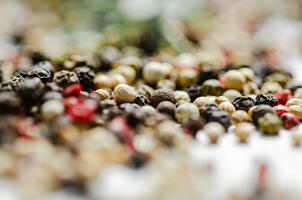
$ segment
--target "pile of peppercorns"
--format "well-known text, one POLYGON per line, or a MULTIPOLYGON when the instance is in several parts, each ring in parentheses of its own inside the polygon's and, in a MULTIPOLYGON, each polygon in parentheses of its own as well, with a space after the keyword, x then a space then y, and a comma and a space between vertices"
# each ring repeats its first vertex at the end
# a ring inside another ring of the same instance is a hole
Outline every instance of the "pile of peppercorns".
MULTIPOLYGON (((182 66, 172 61, 168 62, 161 59, 126 55, 110 60, 100 56, 93 64, 81 56, 72 56, 62 62, 53 62, 44 57, 36 63, 33 59, 30 66, 22 70, 15 67, 10 78, 1 77, 0 96, 0 117, 2 121, 0 128, 0 141, 2 145, 0 153, 0 161, 4 164, 0 169, 0 175, 13 177, 30 191, 35 188, 40 191, 46 191, 69 184, 74 185, 85 190, 85 184, 94 178, 104 167, 114 164, 122 164, 136 169, 152 163, 162 149, 176 149, 195 141, 197 134, 206 134, 213 145, 226 134, 234 133, 240 143, 247 143, 250 135, 256 134, 257 130, 264 135, 277 136, 282 128, 293 130, 292 136, 294 145, 299 145, 302 140, 302 132, 296 129, 302 118, 302 86, 296 86, 291 82, 292 76, 287 72, 264 65, 256 69, 252 66, 231 65, 219 68, 200 63, 188 66, 182 66), (41 175, 44 182, 43 186, 38 184, 41 175), (42 175, 34 171, 44 169, 42 175), (22 171, 20 166, 28 170, 22 171)), ((0 75, 7 74, 7 63, 3 63, 0 75)))

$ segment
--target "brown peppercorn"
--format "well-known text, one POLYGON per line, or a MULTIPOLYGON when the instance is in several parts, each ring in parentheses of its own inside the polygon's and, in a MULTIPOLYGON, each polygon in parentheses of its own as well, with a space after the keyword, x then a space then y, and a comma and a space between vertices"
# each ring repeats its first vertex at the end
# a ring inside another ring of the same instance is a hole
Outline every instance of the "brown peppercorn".
POLYGON ((163 101, 159 103, 157 107, 157 110, 162 113, 166 114, 174 118, 176 108, 175 106, 172 102, 168 101, 163 101))
POLYGON ((158 89, 154 91, 150 98, 151 104, 153 107, 157 107, 160 102, 165 101, 169 101, 173 103, 174 105, 176 101, 176 100, 172 90, 167 89, 163 88, 162 89, 158 89))
POLYGON ((246 143, 247 140, 251 134, 255 129, 254 125, 252 123, 244 122, 240 122, 242 123, 237 124, 233 131, 235 135, 236 135, 239 140, 240 143, 246 143))
POLYGON ((215 98, 215 103, 219 105, 220 104, 224 102, 230 102, 228 98, 224 96, 219 96, 215 98))
POLYGON ((220 106, 221 110, 225 111, 230 114, 231 114, 236 111, 236 110, 232 103, 228 102, 224 102, 220 104, 219 103, 219 108, 220 106))
POLYGON ((235 111, 232 115, 231 118, 231 119, 234 124, 237 124, 241 122, 246 122, 250 121, 250 119, 246 111, 240 110, 235 111))

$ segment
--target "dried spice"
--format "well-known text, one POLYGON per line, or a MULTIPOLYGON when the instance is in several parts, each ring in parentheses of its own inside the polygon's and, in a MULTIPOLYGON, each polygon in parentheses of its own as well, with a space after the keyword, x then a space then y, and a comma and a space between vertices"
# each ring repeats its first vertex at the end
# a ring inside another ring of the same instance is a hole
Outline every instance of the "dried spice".
POLYGON ((272 106, 272 107, 277 105, 278 103, 278 101, 273 95, 269 94, 261 94, 257 96, 255 101, 255 105, 262 105, 260 104, 268 105, 272 106))
POLYGON ((234 106, 236 109, 237 110, 243 110, 247 112, 249 109, 255 105, 255 103, 253 99, 253 98, 246 96, 242 96, 244 97, 239 97, 235 98, 233 102, 232 102, 234 106))

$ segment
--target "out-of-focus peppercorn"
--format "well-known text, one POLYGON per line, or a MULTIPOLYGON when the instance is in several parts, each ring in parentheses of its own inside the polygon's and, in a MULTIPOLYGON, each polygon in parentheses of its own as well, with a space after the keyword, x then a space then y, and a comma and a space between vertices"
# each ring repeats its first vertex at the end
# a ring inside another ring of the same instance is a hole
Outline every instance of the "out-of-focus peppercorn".
POLYGON ((217 143, 219 138, 225 134, 225 129, 220 123, 214 122, 210 122, 205 125, 203 130, 208 137, 210 141, 212 144, 216 144, 217 143))
POLYGON ((54 82, 60 86, 63 87, 63 88, 68 86, 69 85, 74 84, 79 82, 78 78, 75 72, 65 71, 67 70, 62 70, 60 71, 55 73, 54 78, 54 82))
POLYGON ((78 102, 72 104, 67 107, 67 113, 70 118, 75 121, 86 123, 86 122, 90 122, 94 119, 96 110, 97 108, 97 104, 94 100, 90 99, 85 99, 83 100, 78 100, 78 102))
POLYGON ((282 122, 279 117, 275 114, 269 113, 267 113, 262 116, 263 117, 258 118, 258 122, 259 130, 265 135, 277 135, 282 127, 282 122))
POLYGON ((219 106, 222 110, 228 112, 226 113, 232 114, 236 110, 233 104, 229 102, 224 102, 220 104, 219 105, 219 106))
POLYGON ((176 106, 175 108, 175 106, 172 102, 168 101, 163 101, 159 103, 157 107, 157 110, 162 113, 166 114, 172 117, 173 119, 175 115, 176 106))
POLYGON ((86 66, 82 66, 80 67, 76 67, 74 70, 77 76, 79 81, 85 90, 90 91, 94 89, 94 84, 93 82, 95 77, 95 73, 94 72, 90 67, 86 66))
POLYGON ((165 79, 161 80, 157 82, 157 86, 156 87, 160 89, 160 88, 164 88, 172 90, 176 89, 175 88, 175 83, 172 81, 168 79, 165 79))
POLYGON ((275 95, 276 98, 279 104, 281 104, 285 105, 289 98, 290 99, 292 96, 292 94, 290 90, 288 89, 283 89, 285 90, 278 91, 275 95))
POLYGON ((223 111, 214 111, 210 113, 209 113, 207 118, 204 119, 208 122, 217 122, 219 123, 227 130, 231 124, 229 116, 227 112, 223 111))
POLYGON ((266 82, 262 84, 261 89, 260 88, 261 93, 270 93, 272 94, 277 92, 283 89, 280 85, 279 83, 273 82, 266 82))
POLYGON ((199 119, 200 116, 198 108, 192 103, 184 103, 180 105, 176 108, 175 115, 175 117, 179 123, 186 123, 191 119, 195 120, 199 119))
POLYGON ((189 94, 191 101, 193 101, 197 98, 201 96, 202 96, 201 93, 201 86, 196 85, 192 85, 190 86, 186 88, 185 87, 185 91, 189 94))
POLYGON ((21 106, 21 102, 19 98, 14 92, 6 91, 4 92, 0 92, 0 114, 9 114, 17 112, 21 106))
POLYGON ((288 113, 284 113, 280 116, 283 121, 284 128, 288 129, 292 129, 290 128, 300 125, 300 122, 296 115, 295 115, 292 113, 286 112, 288 113))
POLYGON ((293 105, 289 107, 291 113, 295 114, 299 119, 300 120, 302 120, 302 106, 300 105, 293 105))
POLYGON ((271 107, 278 105, 278 101, 273 95, 269 94, 261 94, 256 97, 255 105, 262 105, 260 104, 268 105, 273 106, 271 107))
POLYGON ((214 79, 211 79, 206 81, 202 84, 201 89, 201 95, 204 96, 220 96, 223 92, 223 90, 219 81, 214 79))
POLYGON ((237 110, 243 110, 247 112, 253 105, 254 107, 255 102, 254 101, 251 97, 245 96, 241 97, 239 97, 235 98, 233 102, 232 102, 236 109, 237 110))
POLYGON ((17 93, 20 97, 22 99, 23 103, 29 105, 33 105, 37 103, 41 98, 45 91, 45 87, 42 81, 38 78, 30 78, 32 79, 27 79, 25 80, 21 83, 20 84, 17 89, 17 93))
POLYGON ((280 72, 276 72, 271 74, 267 76, 266 75, 265 81, 268 82, 275 82, 279 84, 283 87, 287 85, 292 78, 291 74, 290 74, 286 72, 278 71, 280 72))
POLYGON ((173 92, 176 100, 176 102, 180 102, 181 101, 190 103, 191 101, 190 97, 186 91, 178 90, 177 90, 173 92))
POLYGON ((275 113, 271 106, 267 105, 260 105, 256 107, 252 113, 252 118, 253 122, 257 127, 258 125, 258 119, 268 113, 272 114, 276 114, 275 113))
POLYGON ((286 106, 280 104, 278 105, 273 107, 273 110, 278 114, 276 115, 280 116, 284 113, 286 113, 290 112, 290 109, 286 106))
POLYGON ((231 119, 234 124, 237 124, 243 122, 247 122, 251 120, 247 112, 242 110, 236 110, 238 111, 233 112, 231 116, 231 119))
POLYGON ((54 69, 53 65, 50 62, 46 61, 42 61, 44 62, 40 62, 33 66, 33 68, 28 72, 28 76, 31 77, 37 77, 41 79, 44 83, 47 82, 51 82, 53 80, 54 74, 54 69))
POLYGON ((302 105, 302 99, 296 98, 292 98, 288 100, 285 105, 288 107, 292 106, 293 105, 302 105))
POLYGON ((243 74, 236 70, 230 70, 224 74, 224 85, 226 89, 229 89, 242 90, 243 86, 245 82, 245 76, 243 74))
POLYGON ((242 95, 239 91, 232 89, 228 89, 230 90, 226 90, 223 94, 222 96, 226 97, 230 101, 232 102, 235 98, 243 96, 242 95))
POLYGON ((197 82, 197 78, 198 72, 196 70, 189 68, 184 68, 178 72, 176 81, 177 85, 183 88, 187 87, 192 84, 196 84, 197 82))
POLYGON ((234 133, 237 137, 238 138, 240 143, 246 143, 248 139, 255 129, 254 125, 248 122, 242 122, 238 124, 237 124, 235 128, 234 129, 234 133))
POLYGON ((158 104, 163 101, 169 101, 173 103, 177 102, 176 101, 175 97, 172 90, 161 88, 163 89, 158 89, 154 91, 150 98, 151 104, 153 107, 157 107, 158 104))
POLYGON ((66 87, 63 92, 63 94, 65 97, 72 96, 80 96, 83 89, 83 86, 82 85, 78 83, 79 84, 74 84, 66 87))

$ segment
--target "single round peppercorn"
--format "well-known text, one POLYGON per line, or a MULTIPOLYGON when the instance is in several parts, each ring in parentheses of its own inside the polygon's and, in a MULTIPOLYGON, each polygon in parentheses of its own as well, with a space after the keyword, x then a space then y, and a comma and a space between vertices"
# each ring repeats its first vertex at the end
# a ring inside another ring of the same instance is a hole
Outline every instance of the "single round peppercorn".
POLYGON ((154 107, 157 107, 160 102, 165 101, 169 101, 173 103, 173 105, 176 101, 173 91, 168 89, 162 88, 163 89, 158 89, 154 91, 150 98, 151 105, 154 107))
POLYGON ((80 67, 76 67, 74 70, 77 76, 79 81, 85 90, 89 91, 94 89, 94 84, 93 82, 95 77, 95 73, 94 72, 90 67, 86 66, 82 66, 80 67))
POLYGON ((274 82, 266 82, 262 84, 261 89, 260 88, 261 93, 270 93, 272 94, 277 92, 283 89, 278 83, 274 82))
POLYGON ((220 123, 214 122, 210 122, 205 125, 203 130, 208 137, 210 141, 212 144, 216 144, 217 143, 219 138, 223 136, 225 133, 225 129, 220 123))
POLYGON ((60 92, 56 91, 48 91, 50 92, 46 92, 43 96, 42 98, 43 102, 53 99, 60 100, 64 99, 63 98, 63 96, 60 92))
POLYGON ((185 91, 189 94, 191 101, 193 101, 199 97, 202 96, 201 93, 201 87, 197 85, 192 85, 190 86, 186 88, 185 87, 185 91))
POLYGON ((217 111, 221 111, 221 109, 215 104, 204 104, 203 106, 199 108, 200 113, 203 118, 207 121, 210 121, 208 120, 209 116, 213 113, 211 112, 217 111))
POLYGON ((42 118, 46 120, 52 120, 56 118, 64 113, 64 105, 61 101, 53 99, 47 101, 41 106, 41 110, 42 118))
POLYGON ((289 107, 291 113, 295 114, 298 118, 300 120, 302 120, 302 106, 300 105, 293 105, 289 107))
POLYGON ((65 70, 61 70, 61 71, 55 73, 54 78, 54 82, 60 86, 63 87, 67 87, 67 86, 72 84, 77 83, 79 82, 78 78, 75 72, 70 72, 65 70))
POLYGON ((233 102, 231 103, 235 106, 236 110, 243 110, 247 112, 250 108, 254 106, 255 103, 254 102, 253 98, 246 96, 242 96, 244 97, 239 97, 235 98, 233 102))
POLYGON ((195 120, 199 119, 200 116, 198 108, 192 103, 184 103, 180 105, 176 108, 175 115, 175 117, 178 122, 184 124, 182 123, 186 123, 191 119, 195 120))
POLYGON ((285 105, 288 107, 292 106, 293 105, 302 105, 302 99, 296 98, 292 98, 288 100, 285 105))
POLYGON ((217 122, 219 123, 227 130, 231 124, 230 121, 229 114, 227 112, 223 111, 214 111, 209 114, 208 118, 205 118, 207 122, 217 122))
POLYGON ((195 137, 198 131, 201 130, 204 124, 204 121, 203 120, 199 118, 200 119, 195 120, 191 119, 187 122, 188 123, 182 124, 183 130, 184 128, 185 133, 187 133, 193 136, 194 137, 195 137))
POLYGON ((94 91, 90 94, 90 96, 99 100, 103 100, 108 99, 110 98, 110 94, 107 90, 103 89, 98 89, 94 91))
POLYGON ((258 126, 258 119, 268 113, 272 114, 276 114, 275 113, 271 106, 267 105, 259 105, 258 107, 257 105, 252 113, 252 120, 255 125, 258 126))
POLYGON ((41 98, 45 91, 45 87, 42 81, 38 78, 30 78, 32 79, 27 79, 25 80, 21 83, 20 84, 16 92, 20 97, 22 99, 23 103, 29 105, 33 105, 37 103, 41 98))
POLYGON ((275 95, 276 98, 279 104, 284 104, 282 105, 286 104, 286 103, 288 100, 289 99, 292 97, 292 94, 290 90, 288 89, 283 89, 285 90, 278 91, 275 95))
POLYGON ((243 95, 249 95, 253 94, 257 95, 261 92, 260 91, 257 85, 253 82, 246 82, 248 83, 244 84, 243 89, 243 95))
POLYGON ((229 89, 242 90, 243 86, 245 82, 245 76, 243 74, 236 70, 230 70, 224 74, 224 85, 226 89, 229 89))
POLYGON ((282 122, 279 117, 275 114, 269 113, 267 113, 262 116, 263 117, 258 118, 258 122, 259 130, 265 135, 277 135, 282 127, 282 122))
POLYGON ((248 122, 242 122, 238 124, 237 124, 233 131, 235 135, 236 135, 239 140, 240 143, 246 143, 251 134, 253 133, 255 129, 254 125, 248 122))
POLYGON ((157 82, 157 86, 155 86, 159 89, 162 88, 171 89, 169 90, 174 90, 175 88, 175 83, 172 81, 168 79, 165 79, 161 80, 157 82))
POLYGON ((192 84, 196 84, 197 82, 197 78, 198 72, 195 70, 191 68, 186 68, 182 69, 178 72, 176 81, 177 85, 183 88, 187 87, 192 84))
POLYGON ((94 100, 90 99, 86 99, 82 100, 77 100, 79 101, 75 103, 68 106, 67 107, 67 113, 70 117, 72 120, 85 123, 87 122, 91 122, 94 119, 96 110, 97 108, 97 104, 94 100))
POLYGON ((278 72, 275 72, 265 77, 265 81, 268 82, 274 82, 279 84, 284 87, 285 86, 287 85, 292 78, 292 77, 289 73, 281 71, 276 71, 278 72))
POLYGON ((209 67, 203 67, 201 72, 199 73, 198 84, 201 84, 207 80, 212 79, 218 79, 219 75, 218 77, 218 73, 209 67))
POLYGON ((251 120, 247 112, 242 110, 236 110, 238 111, 233 112, 231 116, 231 119, 234 124, 237 124, 243 122, 247 122, 251 120))
POLYGON ((115 69, 114 68, 114 72, 119 73, 124 76, 129 84, 134 82, 136 77, 136 72, 134 68, 130 66, 126 65, 122 65, 120 66, 115 69))
POLYGON ((137 97, 136 91, 130 86, 125 84, 118 84, 120 85, 116 86, 113 92, 113 97, 117 103, 130 102, 134 102, 137 97))
POLYGON ((234 101, 235 98, 243 96, 242 95, 239 91, 232 89, 228 89, 230 90, 226 90, 223 94, 224 98, 225 97, 231 101, 231 102, 234 101))
POLYGON ((295 98, 299 98, 302 99, 302 88, 297 88, 294 92, 294 96, 295 98))
POLYGON ((40 62, 33 66, 33 68, 28 72, 28 76, 31 77, 37 77, 41 79, 44 83, 47 82, 51 82, 53 80, 54 74, 54 69, 53 65, 50 62, 46 61, 42 61, 44 62, 40 62))
POLYGON ((163 101, 159 103, 157 107, 157 110, 162 113, 166 114, 174 118, 175 114, 175 112, 176 108, 174 104, 169 101, 163 101))
POLYGON ((224 102, 230 102, 228 98, 224 96, 217 96, 219 97, 215 97, 215 103, 219 105, 224 102))
POLYGON ((100 73, 96 75, 93 81, 96 88, 101 89, 108 89, 112 88, 113 83, 112 82, 112 81, 108 75, 102 74, 100 74, 100 73))
POLYGON ((219 103, 219 108, 220 106, 221 110, 225 111, 230 114, 232 114, 236 110, 232 103, 228 102, 224 102, 220 104, 219 103))
POLYGON ((151 84, 155 84, 160 80, 167 78, 172 69, 172 67, 170 64, 166 63, 152 62, 148 62, 143 68, 143 77, 146 82, 151 84))
POLYGON ((269 94, 261 94, 256 97, 255 105, 262 105, 260 104, 268 105, 273 106, 271 107, 278 105, 278 101, 273 95, 269 94))
POLYGON ((139 86, 137 90, 138 93, 143 95, 148 99, 150 99, 151 96, 154 91, 155 90, 151 87, 147 85, 143 84, 139 86))
POLYGON ((300 122, 296 115, 295 115, 292 113, 286 112, 288 113, 284 113, 280 116, 283 121, 284 128, 288 129, 292 129, 290 128, 300 125, 300 122))
POLYGON ((117 73, 109 73, 108 75, 111 81, 111 88, 115 88, 117 85, 122 84, 126 84, 127 82, 126 78, 122 75, 117 73))
POLYGON ((201 95, 204 96, 220 96, 223 92, 223 90, 219 81, 215 79, 211 79, 206 81, 202 84, 201 89, 201 95))
POLYGON ((207 97, 198 97, 193 103, 197 106, 200 111, 204 110, 203 109, 203 106, 209 104, 215 104, 215 98, 207 97))
POLYGON ((77 83, 78 84, 75 84, 68 86, 63 90, 63 94, 65 97, 72 96, 80 96, 83 89, 83 86, 81 84, 77 83))
POLYGON ((190 103, 191 101, 190 97, 186 91, 178 90, 173 92, 176 100, 176 102, 180 102, 181 101, 190 103))
POLYGON ((242 74, 245 78, 246 81, 253 81, 255 77, 254 71, 250 68, 244 67, 242 69, 241 67, 238 71, 242 73, 242 74))
POLYGON ((0 92, 0 114, 8 114, 17 112, 21 105, 21 102, 19 98, 16 94, 16 93, 9 91, 2 91, 4 92, 0 92))

